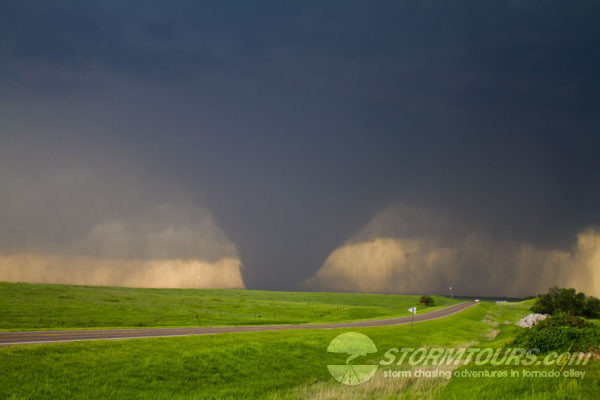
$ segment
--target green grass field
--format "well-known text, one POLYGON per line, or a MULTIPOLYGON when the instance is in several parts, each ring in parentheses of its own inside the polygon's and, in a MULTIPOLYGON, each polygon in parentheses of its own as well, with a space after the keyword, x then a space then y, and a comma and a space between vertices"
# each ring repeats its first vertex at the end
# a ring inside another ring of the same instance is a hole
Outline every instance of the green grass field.
MULTIPOLYGON (((286 324, 353 321, 409 315, 407 309, 418 304, 418 296, 408 296, 369 294, 292 292, 274 292, 247 290, 163 289, 151 289, 11 283, 0 282, 0 330, 68 329, 79 328, 137 327, 204 326, 286 324)), ((432 311, 458 302, 445 297, 434 296, 435 306, 429 307, 418 306, 420 312, 432 311)))
MULTIPOLYGON (((332 398, 539 398, 585 398, 598 398, 600 393, 598 364, 588 365, 588 377, 580 381, 565 379, 515 379, 510 382, 500 379, 453 378, 449 381, 429 379, 383 379, 381 369, 371 381, 359 386, 343 386, 332 379, 325 365, 343 363, 344 356, 325 352, 329 341, 346 329, 229 334, 189 337, 84 342, 16 347, 0 349, 0 397, 12 399, 33 398, 201 399, 208 398, 332 398)), ((367 358, 366 363, 380 359, 386 349, 393 347, 448 346, 467 345, 500 346, 509 339, 518 328, 503 318, 515 318, 527 312, 525 306, 482 304, 446 318, 415 324, 411 333, 409 326, 352 329, 368 335, 377 345, 378 353, 367 358), (499 331, 493 339, 490 332, 499 331)))
MULTIPOLYGON (((377 352, 360 358, 362 364, 373 364, 381 360, 386 350, 393 347, 458 347, 477 346, 495 348, 508 345, 519 328, 513 323, 527 313, 530 302, 496 304, 491 302, 483 302, 462 312, 440 319, 417 323, 412 328, 408 325, 390 327, 245 333, 166 338, 61 343, 0 348, 0 398, 15 399, 44 398, 75 399, 105 398, 118 399, 208 399, 214 398, 317 399, 387 398, 476 399, 486 398, 503 399, 600 398, 600 366, 596 360, 585 367, 586 379, 480 378, 384 378, 382 366, 369 382, 356 386, 344 386, 333 379, 327 369, 327 364, 343 364, 348 355, 328 353, 326 349, 330 341, 342 332, 360 332, 369 336, 377 346, 377 352)), ((356 295, 340 295, 348 301, 356 295)), ((291 293, 292 297, 310 295, 291 293)), ((459 370, 476 368, 463 366, 459 370)), ((316 298, 329 294, 315 294, 316 298)))

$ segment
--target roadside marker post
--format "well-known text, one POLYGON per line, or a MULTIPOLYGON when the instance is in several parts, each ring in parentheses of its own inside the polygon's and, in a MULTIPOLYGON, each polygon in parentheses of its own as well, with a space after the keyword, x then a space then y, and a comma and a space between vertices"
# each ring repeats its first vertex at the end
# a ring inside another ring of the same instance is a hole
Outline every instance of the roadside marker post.
POLYGON ((413 318, 416 313, 416 307, 413 307, 407 310, 410 312, 411 312, 411 321, 410 332, 412 333, 413 322, 413 318))

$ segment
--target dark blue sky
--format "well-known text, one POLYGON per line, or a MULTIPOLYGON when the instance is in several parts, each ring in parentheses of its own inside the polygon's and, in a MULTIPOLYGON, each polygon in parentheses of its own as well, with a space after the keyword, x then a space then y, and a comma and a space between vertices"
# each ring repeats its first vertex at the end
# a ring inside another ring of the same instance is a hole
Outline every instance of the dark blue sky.
MULTIPOLYGON (((170 182, 214 214, 216 222, 236 246, 244 266, 244 280, 250 288, 292 288, 315 273, 332 251, 349 240, 380 211, 393 203, 416 206, 449 216, 499 241, 515 240, 550 249, 570 249, 578 233, 600 224, 600 3, 593 1, 304 1, 300 2, 104 1, 4 1, 0 5, 0 167, 29 173, 54 168, 82 168, 104 172, 111 166, 133 171, 150 188, 157 182, 170 182)), ((160 189, 150 195, 161 201, 160 189)))

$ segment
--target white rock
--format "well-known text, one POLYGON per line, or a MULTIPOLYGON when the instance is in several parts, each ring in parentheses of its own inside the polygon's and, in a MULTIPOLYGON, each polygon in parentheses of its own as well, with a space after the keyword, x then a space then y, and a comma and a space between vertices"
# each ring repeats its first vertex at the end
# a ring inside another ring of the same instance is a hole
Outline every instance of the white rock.
POLYGON ((522 318, 518 323, 517 321, 517 325, 526 328, 530 328, 538 323, 538 322, 547 318, 547 315, 541 314, 530 314, 522 318))

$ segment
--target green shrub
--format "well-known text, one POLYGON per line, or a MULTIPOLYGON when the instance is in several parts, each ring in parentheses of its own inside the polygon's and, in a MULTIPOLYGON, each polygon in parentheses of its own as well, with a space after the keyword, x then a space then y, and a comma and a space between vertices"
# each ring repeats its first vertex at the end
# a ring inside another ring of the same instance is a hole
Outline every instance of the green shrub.
POLYGON ((419 301, 422 305, 429 306, 433 306, 434 304, 434 300, 431 296, 423 295, 422 295, 419 300, 419 301))
POLYGON ((587 328, 595 326, 584 319, 579 317, 568 314, 556 314, 548 318, 544 319, 536 324, 537 329, 549 329, 557 327, 562 327, 587 328))
POLYGON ((597 298, 593 296, 589 296, 586 300, 584 307, 583 315, 592 318, 599 318, 600 316, 600 299, 597 298))
POLYGON ((593 324, 585 321, 584 319, 569 315, 561 314, 557 314, 545 319, 531 328, 523 328, 523 331, 518 334, 513 343, 516 346, 528 349, 538 348, 542 354, 551 351, 587 351, 600 345, 600 328, 593 324))

